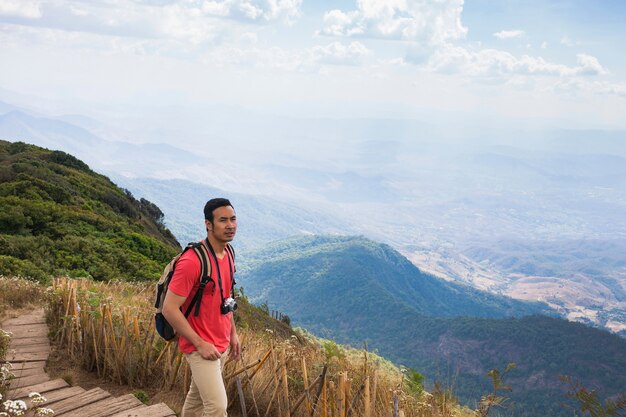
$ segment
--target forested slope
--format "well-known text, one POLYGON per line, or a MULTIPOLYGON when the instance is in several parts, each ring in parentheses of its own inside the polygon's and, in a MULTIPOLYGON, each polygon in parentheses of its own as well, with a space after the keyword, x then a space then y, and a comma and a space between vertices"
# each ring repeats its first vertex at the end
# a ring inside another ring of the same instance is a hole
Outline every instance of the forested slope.
POLYGON ((92 171, 85 163, 70 155, 60 151, 53 151, 20 142, 0 141, 0 274, 29 276, 44 281, 53 275, 86 276, 99 280, 112 279, 134 280, 153 279, 159 276, 165 263, 178 251, 180 245, 172 234, 163 224, 163 214, 157 206, 145 199, 137 200, 128 192, 116 186, 106 177, 92 171))

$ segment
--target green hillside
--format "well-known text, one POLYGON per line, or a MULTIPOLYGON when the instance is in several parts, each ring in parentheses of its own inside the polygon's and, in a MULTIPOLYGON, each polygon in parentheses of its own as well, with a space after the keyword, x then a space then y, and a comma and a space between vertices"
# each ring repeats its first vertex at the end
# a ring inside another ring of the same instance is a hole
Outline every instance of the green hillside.
POLYGON ((238 281, 252 300, 264 302, 290 316, 294 323, 325 337, 359 346, 365 341, 382 355, 426 374, 431 379, 454 380, 454 390, 465 401, 475 400, 488 389, 489 379, 484 375, 491 369, 514 361, 519 366, 510 374, 517 417, 572 416, 562 405, 565 386, 558 380, 561 374, 570 375, 596 388, 604 395, 614 395, 626 386, 626 340, 606 332, 552 317, 529 315, 542 310, 541 306, 525 304, 447 283, 423 273, 390 247, 361 238, 332 237, 306 237, 273 244, 249 257, 240 269, 238 281))
POLYGON ((62 151, 52 151, 20 142, 0 141, 0 275, 15 275, 28 276, 44 281, 55 275, 64 275, 74 277, 90 276, 97 280, 117 279, 128 280, 154 279, 161 274, 163 266, 180 248, 174 236, 163 224, 163 214, 157 206, 145 199, 137 200, 128 192, 119 188, 106 177, 93 172, 85 163, 62 151))
POLYGON ((508 317, 542 313, 553 314, 547 306, 541 303, 527 303, 477 290, 467 286, 444 281, 428 274, 423 273, 409 261, 389 246, 360 237, 340 237, 310 236, 289 239, 273 243, 258 251, 245 254, 240 280, 255 300, 278 302, 297 317, 308 316, 313 323, 335 317, 332 305, 328 311, 319 308, 312 312, 308 305, 310 301, 319 297, 351 311, 366 305, 373 314, 391 314, 399 308, 406 310, 406 314, 420 314, 432 316, 508 317))

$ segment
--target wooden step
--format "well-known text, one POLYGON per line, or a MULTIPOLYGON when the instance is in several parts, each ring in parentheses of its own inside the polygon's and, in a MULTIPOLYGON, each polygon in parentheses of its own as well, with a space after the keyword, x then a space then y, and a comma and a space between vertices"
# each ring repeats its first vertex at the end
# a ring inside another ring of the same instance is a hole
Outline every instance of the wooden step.
POLYGON ((12 379, 10 382, 10 389, 17 389, 21 387, 26 387, 50 381, 50 377, 44 372, 43 373, 12 379))
POLYGON ((19 370, 37 368, 41 367, 41 368, 45 367, 46 363, 45 361, 32 361, 30 362, 12 363, 12 371, 19 370))
POLYGON ((40 367, 31 368, 25 369, 18 369, 14 368, 10 371, 15 377, 16 378, 21 378, 27 376, 35 375, 45 373, 44 367, 42 366, 40 367))
POLYGON ((37 353, 44 352, 49 354, 51 352, 51 348, 49 344, 34 344, 36 345, 31 345, 19 346, 16 348, 9 348, 8 352, 14 351, 18 351, 21 353, 37 353))
POLYGON ((19 330, 12 332, 11 338, 12 340, 19 339, 30 338, 28 339, 37 338, 48 338, 48 328, 44 329, 35 329, 23 331, 19 330))
POLYGON ((16 362, 27 362, 40 361, 44 361, 48 360, 49 352, 44 352, 24 353, 17 351, 13 352, 8 352, 6 355, 5 360, 15 365, 16 362))
MULTIPOLYGON (((48 407, 49 404, 52 404, 68 398, 72 398, 87 391, 81 387, 67 387, 47 392, 41 395, 47 400, 43 407, 48 407)), ((26 395, 20 398, 14 398, 19 399, 26 401, 29 397, 26 395)))
POLYGON ((86 416, 93 417, 107 417, 120 412, 138 407, 142 405, 141 401, 131 394, 129 394, 116 398, 108 398, 78 409, 63 415, 66 417, 82 417, 86 416))
POLYGON ((58 389, 68 387, 67 382, 62 379, 53 380, 29 386, 18 388, 14 390, 9 391, 7 398, 19 398, 27 396, 32 392, 36 392, 41 394, 58 389))
MULTIPOLYGON (((63 400, 50 407, 54 412, 54 416, 57 417, 71 412, 77 409, 102 400, 112 396, 101 388, 97 387, 73 397, 63 400)), ((87 415, 83 414, 81 416, 87 417, 87 415)))
POLYGON ((8 348, 13 349, 18 348, 26 346, 50 346, 50 342, 47 336, 45 337, 35 338, 27 339, 29 338, 19 339, 12 339, 8 348))
POLYGON ((176 415, 167 405, 163 403, 153 405, 140 407, 116 414, 110 417, 175 417, 176 415))

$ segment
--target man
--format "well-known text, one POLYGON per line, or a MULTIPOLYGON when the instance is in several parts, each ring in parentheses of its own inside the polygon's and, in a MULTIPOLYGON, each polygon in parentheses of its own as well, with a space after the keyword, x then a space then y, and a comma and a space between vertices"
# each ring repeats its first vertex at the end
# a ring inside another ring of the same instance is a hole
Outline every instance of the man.
POLYGON ((234 264, 225 245, 235 237, 237 221, 234 209, 229 200, 222 198, 218 198, 207 201, 204 211, 208 242, 213 250, 209 250, 211 266, 211 281, 204 289, 198 316, 190 314, 187 320, 180 308, 186 309, 198 288, 201 274, 201 263, 193 250, 186 251, 178 261, 163 304, 163 314, 179 336, 179 350, 184 353, 192 374, 192 382, 182 410, 182 417, 226 417, 227 399, 222 377, 222 368, 226 352, 230 346, 230 357, 237 360, 240 355, 240 345, 236 330, 232 311, 224 314, 221 307, 225 299, 229 298, 233 280, 234 264))

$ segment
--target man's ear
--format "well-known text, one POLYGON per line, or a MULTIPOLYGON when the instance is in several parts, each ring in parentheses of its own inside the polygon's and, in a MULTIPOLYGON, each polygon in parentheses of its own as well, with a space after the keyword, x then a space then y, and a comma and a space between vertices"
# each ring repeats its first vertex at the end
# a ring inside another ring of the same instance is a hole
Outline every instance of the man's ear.
POLYGON ((213 227, 212 223, 207 219, 205 219, 205 224, 207 231, 211 230, 212 232, 213 227))

